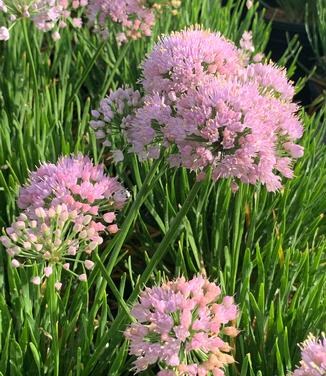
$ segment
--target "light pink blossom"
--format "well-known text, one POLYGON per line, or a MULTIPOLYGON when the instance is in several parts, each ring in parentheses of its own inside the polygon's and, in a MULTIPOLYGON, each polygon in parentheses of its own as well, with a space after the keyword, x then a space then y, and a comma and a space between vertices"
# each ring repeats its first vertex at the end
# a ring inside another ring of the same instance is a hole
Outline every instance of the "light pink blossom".
POLYGON ((103 235, 117 233, 118 227, 114 222, 116 218, 115 210, 122 208, 128 196, 127 192, 117 180, 106 175, 102 166, 93 164, 89 158, 80 155, 76 157, 62 157, 57 164, 43 164, 35 171, 31 173, 28 184, 21 188, 18 200, 18 205, 22 211, 16 220, 6 230, 6 234, 0 238, 1 242, 6 249, 8 255, 13 258, 12 267, 18 267, 22 259, 27 266, 33 263, 42 265, 45 278, 47 278, 54 273, 57 266, 66 270, 70 270, 70 263, 65 262, 75 256, 83 257, 85 269, 90 270, 94 267, 94 263, 88 259, 96 247, 103 243, 103 235))
POLYGON ((117 35, 117 41, 119 45, 125 42, 129 39, 138 39, 144 36, 151 36, 151 30, 155 22, 155 16, 154 9, 148 6, 145 2, 138 0, 89 0, 89 4, 87 8, 87 15, 90 25, 93 25, 95 31, 101 31, 102 34, 107 35, 112 28, 112 24, 120 25, 121 29, 117 35))
MULTIPOLYGON (((250 63, 243 56, 243 52, 219 34, 193 28, 164 37, 157 43, 147 57, 143 65, 143 77, 142 82, 144 95, 130 89, 119 89, 101 101, 99 110, 92 111, 93 119, 90 124, 101 144, 112 145, 111 138, 114 134, 115 141, 121 134, 129 143, 129 152, 137 154, 139 160, 154 159, 159 158, 163 149, 170 151, 169 162, 171 167, 183 167, 196 172, 199 180, 204 178, 208 169, 212 169, 212 178, 216 180, 228 178, 248 184, 263 183, 269 191, 278 191, 282 186, 282 177, 293 178, 292 165, 295 159, 302 156, 303 148, 295 143, 303 135, 303 127, 297 114, 299 107, 293 102, 294 88, 287 78, 285 70, 271 63, 250 63)), ((243 48, 250 49, 251 33, 247 31, 243 37, 243 48)))
POLYGON ((143 64, 143 78, 142 83, 146 92, 151 93, 168 94, 178 95, 196 87, 199 85, 204 85, 210 80, 212 76, 225 76, 236 75, 241 65, 241 55, 234 44, 218 33, 213 33, 197 28, 187 30, 173 33, 170 35, 162 37, 145 60, 143 64))
MULTIPOLYGON (((0 11, 4 12, 7 15, 9 22, 14 22, 23 18, 30 18, 31 20, 38 29, 45 32, 53 30, 52 37, 54 41, 60 40, 59 28, 65 28, 68 24, 67 20, 71 20, 72 25, 78 28, 82 26, 81 18, 76 18, 72 15, 77 14, 77 10, 82 10, 88 3, 84 1, 58 0, 31 0, 23 1, 1 0, 0 5, 0 11)), ((3 34, 6 38, 5 40, 9 40, 9 32, 3 34)), ((7 28, 0 28, 0 41, 1 39, 1 30, 7 28)))
POLYGON ((225 330, 224 335, 236 334, 236 329, 226 325, 231 321, 236 321, 238 311, 231 297, 221 298, 221 290, 217 285, 202 277, 196 277, 188 281, 183 278, 179 278, 156 287, 146 289, 140 296, 140 301, 133 308, 131 312, 137 321, 129 326, 125 333, 125 337, 130 340, 130 354, 135 355, 134 370, 138 372, 146 370, 150 365, 157 364, 163 367, 158 375, 199 375, 220 370, 226 365, 234 362, 233 356, 227 354, 231 349, 230 345, 219 337, 223 329, 229 328, 229 334, 225 330), (201 355, 202 363, 194 365, 193 360, 198 351, 201 355))

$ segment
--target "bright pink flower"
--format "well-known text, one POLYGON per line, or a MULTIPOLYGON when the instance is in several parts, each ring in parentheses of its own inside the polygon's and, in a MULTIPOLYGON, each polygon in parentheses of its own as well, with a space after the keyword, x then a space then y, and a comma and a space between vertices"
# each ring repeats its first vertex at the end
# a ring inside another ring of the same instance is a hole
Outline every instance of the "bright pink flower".
POLYGON ((107 212, 109 213, 105 213, 103 216, 104 221, 108 223, 112 223, 116 218, 116 216, 114 212, 107 212))
POLYGON ((11 263, 13 268, 17 268, 21 265, 19 261, 15 259, 12 259, 12 263, 11 263))
POLYGON ((258 64, 251 64, 247 67, 246 72, 246 78, 255 81, 261 88, 261 90, 269 91, 272 94, 280 95, 286 100, 292 101, 294 94, 294 86, 288 80, 286 76, 286 70, 278 67, 276 65, 270 64, 256 63, 258 64))
POLYGON ((50 276, 53 272, 53 268, 50 266, 48 266, 44 268, 44 273, 47 278, 50 277, 50 276))
POLYGON ((143 106, 136 111, 125 130, 128 139, 132 146, 129 151, 137 153, 140 159, 149 158, 150 151, 156 147, 158 143, 162 146, 177 145, 176 153, 169 156, 171 166, 181 166, 201 172, 210 165, 213 170, 213 179, 233 177, 247 183, 254 184, 258 182, 264 183, 269 191, 275 191, 281 187, 280 177, 274 172, 278 171, 287 178, 292 178, 291 161, 287 158, 279 158, 276 154, 282 154, 282 145, 279 139, 284 139, 291 143, 302 135, 302 126, 295 114, 296 106, 273 97, 261 95, 260 90, 256 83, 250 81, 243 83, 220 78, 210 80, 207 84, 183 94, 173 106, 166 101, 164 96, 160 97, 156 94, 146 97, 143 106))
POLYGON ((79 280, 83 282, 87 281, 87 275, 86 274, 82 274, 80 275, 79 276, 79 280))
MULTIPOLYGON (((107 139, 109 137, 116 132, 120 134, 121 133, 120 126, 124 127, 124 122, 127 122, 128 114, 142 105, 142 101, 140 93, 130 88, 126 88, 124 89, 120 88, 115 91, 113 91, 105 98, 100 103, 100 107, 96 110, 92 110, 92 116, 93 118, 90 123, 91 128, 95 131, 96 138, 105 146, 111 146, 107 139)), ((113 156, 114 160, 120 161, 123 159, 123 155, 122 151, 114 151, 113 156)))
POLYGON ((54 284, 56 290, 59 291, 60 291, 62 287, 62 283, 58 281, 54 284))
POLYGON ((244 50, 250 52, 254 52, 255 48, 253 44, 252 37, 252 32, 250 31, 245 31, 242 36, 240 42, 240 47, 244 50))
POLYGON ((90 260, 86 260, 85 263, 85 268, 88 270, 92 270, 94 267, 94 262, 93 262, 90 260))
POLYGON ((34 285, 40 285, 41 283, 41 278, 37 276, 35 277, 33 277, 31 281, 34 285))
MULTIPOLYGON (((69 264, 65 263, 65 259, 74 256, 78 253, 85 252, 87 258, 94 248, 93 244, 97 245, 101 243, 98 233, 94 230, 94 226, 98 227, 98 224, 91 220, 86 216, 80 215, 75 219, 73 211, 70 214, 65 204, 64 204, 44 210, 44 215, 35 221, 31 221, 25 214, 21 214, 11 227, 7 229, 8 236, 4 236, 0 239, 10 257, 15 257, 12 261, 12 266, 17 267, 21 265, 16 258, 24 260, 24 264, 29 264, 35 262, 44 265, 44 275, 48 278, 54 271, 54 265, 61 264, 65 270, 69 270, 69 264), (54 215, 49 215, 50 209, 53 209, 54 215), (31 222, 36 222, 36 225, 31 225, 31 222)), ((86 269, 91 270, 95 264, 91 261, 86 259, 85 264, 86 269)))
MULTIPOLYGON (((134 363, 134 369, 138 372, 145 370, 150 365, 163 362, 167 365, 165 369, 160 371, 160 375, 187 374, 195 376, 219 369, 233 361, 232 355, 225 354, 232 348, 218 336, 223 329, 228 328, 227 323, 237 319, 237 310, 232 297, 224 297, 222 303, 218 303, 221 288, 202 277, 196 277, 189 281, 180 278, 146 290, 140 294, 140 302, 135 305, 131 313, 136 318, 137 322, 130 325, 124 334, 130 341, 130 353, 138 358, 134 363), (195 351, 199 351, 204 359, 200 367, 193 363, 195 351), (219 354, 219 362, 209 361, 213 354, 219 354), (224 317, 219 317, 218 310, 224 317)), ((228 335, 226 330, 223 334, 228 335)))

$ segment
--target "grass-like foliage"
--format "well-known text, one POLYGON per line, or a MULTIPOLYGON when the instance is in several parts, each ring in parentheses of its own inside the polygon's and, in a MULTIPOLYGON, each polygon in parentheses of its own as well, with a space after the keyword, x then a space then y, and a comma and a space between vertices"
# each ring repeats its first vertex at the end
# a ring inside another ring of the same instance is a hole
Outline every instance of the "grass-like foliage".
MULTIPOLYGON (((0 247, 0 375, 65 375, 69 376, 108 375, 130 375, 134 358, 128 355, 128 343, 122 333, 133 320, 130 311, 145 286, 149 287, 180 276, 188 278, 201 274, 220 285, 223 295, 233 296, 240 312, 236 323, 241 333, 231 341, 235 362, 224 371, 227 376, 287 376, 300 361, 299 343, 312 331, 317 337, 326 327, 326 221, 324 217, 326 201, 326 147, 323 142, 326 125, 326 107, 312 117, 300 111, 305 133, 300 142, 305 151, 294 167, 294 178, 287 181, 278 193, 269 193, 261 185, 249 186, 241 183, 237 192, 232 192, 229 179, 213 183, 209 176, 199 184, 194 174, 182 168, 173 169, 168 166, 166 150, 159 161, 139 162, 133 154, 127 154, 122 163, 114 164, 110 153, 100 147, 90 126, 90 112, 110 90, 123 86, 139 87, 140 65, 161 34, 198 24, 207 29, 220 32, 238 45, 244 31, 252 30, 256 52, 264 52, 271 31, 256 3, 248 10, 245 1, 229 0, 183 0, 177 15, 164 11, 155 24, 152 35, 117 46, 114 30, 105 41, 86 27, 74 31, 68 28, 62 30, 60 40, 54 42, 48 34, 40 32, 27 20, 19 21, 11 31, 11 37, 6 43, 0 42, 0 217, 1 232, 10 225, 19 212, 17 201, 20 186, 26 183, 28 175, 43 161, 56 163, 60 156, 80 153, 89 155, 95 163, 103 163, 108 174, 117 176, 130 193, 129 202, 116 218, 121 231, 107 240, 91 255, 95 266, 84 283, 62 272, 62 288, 59 294, 54 288, 56 281, 54 273, 40 285, 30 283, 32 276, 42 273, 41 266, 34 264, 24 268, 13 268, 4 247, 0 247)), ((293 74, 298 46, 294 40, 278 65, 288 64, 288 77, 293 74)), ((153 367, 141 373, 148 376, 157 374, 158 368, 153 367)))

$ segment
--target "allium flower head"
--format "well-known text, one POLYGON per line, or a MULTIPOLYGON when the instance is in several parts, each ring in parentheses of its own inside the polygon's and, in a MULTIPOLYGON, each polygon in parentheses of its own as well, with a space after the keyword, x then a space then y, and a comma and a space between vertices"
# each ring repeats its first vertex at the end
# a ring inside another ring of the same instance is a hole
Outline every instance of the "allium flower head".
POLYGON ((158 2, 143 0, 89 0, 89 4, 87 8, 87 15, 90 25, 94 27, 94 30, 101 33, 103 38, 106 38, 114 29, 118 46, 130 39, 135 40, 145 36, 150 36, 153 25, 154 27, 156 15, 159 15, 163 11, 170 10, 172 14, 177 15, 177 9, 181 4, 181 0, 168 0, 164 1, 160 0, 158 2))
POLYGON ((52 274, 53 268, 56 264, 63 265, 64 269, 69 270, 69 260, 78 254, 83 253, 86 260, 83 269, 92 270, 92 261, 87 259, 95 248, 103 242, 103 234, 115 234, 118 230, 117 224, 112 223, 116 220, 115 210, 122 208, 128 196, 127 192, 117 180, 104 174, 103 167, 94 165, 89 158, 80 155, 76 157, 62 157, 57 164, 43 164, 36 171, 31 173, 29 183, 21 189, 17 205, 23 210, 17 219, 0 239, 10 257, 14 258, 12 265, 16 267, 35 262, 44 266, 44 276, 48 277, 52 274))
POLYGON ((98 215, 105 210, 109 211, 122 208, 128 196, 127 192, 117 180, 118 179, 109 177, 104 174, 103 166, 99 165, 94 165, 90 159, 79 154, 77 157, 62 157, 57 164, 46 163, 41 165, 38 169, 30 174, 29 183, 21 188, 18 200, 18 204, 19 208, 29 211, 39 207, 48 208, 51 206, 63 203, 67 205, 68 210, 76 210, 82 213, 94 215, 98 215))
POLYGON ((226 365, 234 362, 233 358, 229 353, 232 347, 224 340, 228 336, 235 336, 239 333, 236 328, 228 323, 237 319, 237 309, 232 297, 228 296, 222 298, 220 288, 215 284, 202 277, 196 277, 187 282, 183 277, 146 290, 141 293, 139 302, 134 307, 131 312, 137 321, 129 326, 125 333, 126 338, 130 340, 130 353, 138 358, 134 361, 134 368, 136 372, 140 372, 155 364, 162 368, 158 375, 181 375, 185 374, 202 376, 207 375, 211 372, 215 375, 224 375, 223 369, 226 365))
POLYGON ((212 179, 231 178, 248 184, 264 183, 269 191, 276 191, 282 187, 281 176, 292 179, 293 173, 292 167, 293 159, 303 156, 303 148, 295 143, 303 134, 303 127, 297 115, 298 106, 292 102, 294 91, 292 83, 288 81, 285 71, 272 64, 255 63, 249 64, 249 59, 244 57, 243 52, 218 34, 198 29, 190 29, 163 38, 148 56, 143 66, 143 80, 144 96, 140 99, 137 91, 137 104, 131 101, 125 91, 120 89, 102 102, 100 110, 93 113, 97 116, 91 124, 93 128, 99 128, 96 134, 104 146, 110 145, 110 135, 117 124, 130 145, 129 152, 136 153, 140 160, 159 157, 162 149, 170 149, 169 163, 173 167, 181 166, 197 172, 200 180, 206 173, 207 169, 212 169, 212 179), (116 110, 112 100, 115 96, 122 99, 116 110))
POLYGON ((280 98, 286 101, 291 101, 295 93, 294 87, 288 80, 286 76, 286 70, 278 67, 273 64, 269 64, 257 63, 257 64, 249 64, 245 71, 245 80, 251 80, 258 84, 260 89, 263 94, 269 94, 275 97, 280 98))
POLYGON ((10 22, 11 21, 16 21, 22 18, 30 18, 38 29, 44 32, 55 29, 52 35, 54 40, 61 39, 58 30, 66 27, 68 21, 71 21, 72 25, 76 27, 80 27, 82 22, 80 17, 78 17, 77 10, 84 8, 87 4, 87 0, 10 0, 1 0, 0 5, 0 11, 5 12, 10 22))
POLYGON ((87 10, 88 21, 105 34, 111 32, 107 30, 109 22, 121 25, 123 31, 119 33, 118 43, 122 43, 128 39, 137 39, 143 36, 147 36, 151 35, 151 29, 155 21, 155 16, 152 8, 148 7, 144 1, 138 0, 89 0, 89 4, 87 10))
POLYGON ((300 362, 300 367, 294 371, 293 376, 326 376, 326 339, 324 334, 322 334, 322 338, 318 339, 311 334, 310 334, 306 340, 300 345, 301 351, 302 360, 300 362))
POLYGON ((119 134, 121 132, 120 127, 124 127, 128 121, 129 115, 135 109, 141 106, 142 100, 140 93, 130 88, 126 88, 124 89, 120 88, 112 92, 100 102, 100 107, 96 110, 91 111, 93 119, 91 120, 90 125, 94 131, 96 138, 102 142, 104 146, 112 146, 107 140, 107 137, 114 133, 116 130, 119 134))
POLYGON ((211 76, 225 76, 236 75, 241 65, 241 57, 240 53, 232 42, 227 40, 220 33, 214 33, 196 28, 187 30, 170 34, 172 35, 165 36, 156 44, 143 63, 143 85, 146 92, 151 93, 157 92, 161 94, 167 94, 172 93, 169 95, 184 93, 191 88, 204 84, 211 79, 211 76))
POLYGON ((264 183, 269 191, 274 191, 281 188, 281 179, 278 173, 288 178, 292 178, 291 157, 297 155, 294 151, 295 146, 294 141, 302 135, 302 127, 295 114, 297 108, 293 103, 283 101, 271 96, 262 96, 259 85, 249 81, 244 83, 237 81, 224 80, 220 79, 211 79, 208 85, 189 91, 171 104, 163 97, 156 95, 145 97, 144 106, 138 109, 126 128, 126 135, 132 146, 130 151, 137 153, 140 159, 153 158, 159 155, 158 142, 166 147, 176 145, 169 158, 171 166, 182 166, 195 171, 201 171, 210 166, 213 170, 213 176, 214 180, 231 177, 236 178, 246 183, 254 184, 258 182, 264 183))

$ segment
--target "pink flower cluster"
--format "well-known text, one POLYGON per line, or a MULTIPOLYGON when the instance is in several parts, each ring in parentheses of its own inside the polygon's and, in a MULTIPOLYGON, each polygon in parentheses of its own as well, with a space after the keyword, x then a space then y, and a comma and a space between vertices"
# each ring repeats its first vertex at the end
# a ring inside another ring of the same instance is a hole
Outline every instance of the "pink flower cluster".
POLYGON ((42 165, 35 171, 30 174, 29 183, 21 188, 18 200, 18 207, 28 212, 39 207, 46 208, 60 204, 66 204, 69 210, 76 210, 81 213, 97 216, 109 209, 122 209, 128 196, 127 192, 117 180, 116 178, 112 178, 105 175, 102 165, 93 165, 92 161, 88 158, 80 154, 75 157, 62 157, 56 164, 48 163, 42 165))
POLYGON ((223 338, 228 336, 235 337, 239 331, 233 326, 227 324, 237 319, 237 308, 231 296, 221 297, 220 287, 200 276, 187 281, 183 277, 163 284, 159 287, 147 288, 140 296, 140 302, 135 305, 131 312, 137 321, 129 326, 125 333, 125 337, 130 340, 130 353, 138 358, 134 361, 134 368, 137 373, 143 371, 152 365, 157 365, 162 369, 157 375, 164 376, 182 375, 203 376, 211 374, 217 376, 224 376, 223 367, 234 362, 233 357, 229 354, 231 347, 223 338))
MULTIPOLYGON (((7 14, 9 22, 15 22, 22 18, 30 18, 38 29, 44 32, 52 30, 52 37, 55 41, 60 39, 60 35, 59 30, 67 27, 69 21, 74 27, 79 28, 82 26, 82 19, 77 16, 78 10, 87 6, 89 0, 31 0, 27 1, 11 0, 0 0, 0 11, 7 14)), ((8 33, 2 39, 7 41, 9 38, 9 30, 8 33)), ((1 35, 5 34, 0 32, 0 39, 1 41, 1 35)))
MULTIPOLYGON (((85 252, 88 258, 94 249, 103 242, 102 233, 115 234, 119 229, 114 222, 116 218, 115 210, 122 208, 129 194, 116 179, 105 175, 102 166, 94 166, 88 157, 78 156, 76 157, 62 157, 57 164, 43 164, 35 171, 31 173, 29 183, 21 188, 18 200, 18 205, 23 211, 14 223, 6 231, 6 235, 2 236, 0 240, 5 247, 9 256, 13 257, 12 265, 17 268, 21 264, 19 260, 36 261, 45 265, 43 270, 50 270, 56 264, 63 264, 64 269, 70 269, 69 260, 79 252, 85 252)), ((92 261, 88 259, 83 262, 85 269, 92 269, 93 265, 92 261)), ((53 273, 43 272, 46 277, 53 273)), ((84 272, 81 278, 85 280, 84 272)), ((40 282, 41 278, 35 280, 40 282)))
POLYGON ((145 92, 149 94, 157 93, 169 97, 178 97, 191 89, 208 84, 211 80, 212 76, 233 76, 237 75, 241 67, 241 56, 240 52, 233 43, 227 40, 220 34, 198 29, 191 29, 181 32, 173 32, 171 35, 165 36, 156 44, 143 63, 143 77, 142 82, 145 92))
POLYGON ((95 27, 101 31, 104 37, 108 36, 107 23, 109 21, 120 24, 122 25, 123 31, 117 35, 117 39, 118 43, 124 43, 128 38, 137 39, 143 36, 147 36, 151 35, 151 29, 155 21, 155 17, 153 12, 150 7, 145 6, 143 1, 137 0, 90 0, 87 12, 88 19, 95 27))
POLYGON ((120 88, 112 92, 107 97, 101 100, 99 110, 92 110, 92 114, 93 120, 91 120, 90 125, 94 131, 96 138, 102 142, 104 146, 111 146, 111 142, 106 139, 112 135, 112 134, 121 132, 120 127, 124 128, 128 122, 128 119, 131 118, 130 113, 142 105, 142 99, 140 93, 130 88, 126 88, 124 89, 120 88))
MULTIPOLYGON (((218 34, 195 28, 173 34, 162 39, 148 56, 143 65, 143 77, 142 82, 145 94, 142 105, 137 104, 121 121, 127 139, 131 145, 129 151, 137 153, 141 159, 158 158, 161 148, 170 148, 171 154, 169 158, 171 166, 182 166, 197 172, 199 179, 205 176, 207 168, 211 168, 214 180, 230 177, 249 184, 264 183, 269 191, 275 191, 281 188, 281 175, 287 178, 293 177, 292 160, 303 155, 303 148, 294 142, 302 136, 303 128, 297 115, 298 107, 293 103, 294 87, 286 78, 286 72, 272 64, 254 63, 249 64, 242 51, 218 34)), ((103 138, 110 133, 111 122, 104 119, 106 132, 100 134, 103 138)))
POLYGON ((322 376, 326 375, 326 339, 324 333, 321 339, 318 339, 311 334, 310 334, 306 340, 300 345, 301 351, 302 360, 300 362, 300 367, 294 371, 293 376, 322 376))
POLYGON ((144 36, 151 36, 151 30, 155 22, 155 12, 164 6, 168 6, 174 8, 178 8, 182 2, 175 0, 157 3, 148 4, 146 0, 89 0, 89 5, 87 9, 87 16, 91 25, 93 25, 96 31, 100 31, 104 39, 108 36, 110 28, 108 30, 108 22, 121 25, 121 31, 117 34, 116 39, 119 45, 130 39, 136 40, 144 36))

